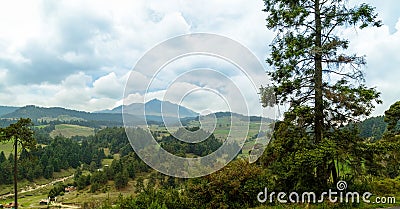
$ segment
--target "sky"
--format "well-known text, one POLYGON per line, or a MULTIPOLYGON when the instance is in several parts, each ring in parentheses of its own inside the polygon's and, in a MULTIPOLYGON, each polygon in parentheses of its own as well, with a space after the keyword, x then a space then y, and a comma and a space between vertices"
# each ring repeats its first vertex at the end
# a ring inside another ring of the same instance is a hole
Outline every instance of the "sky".
MULTIPOLYGON (((123 103, 124 88, 129 76, 135 77, 138 82, 149 78, 138 72, 131 71, 137 62, 151 49, 167 39, 188 33, 210 33, 229 37, 251 50, 266 70, 272 70, 265 62, 274 33, 266 28, 265 23, 266 13, 262 12, 263 0, 209 0, 205 1, 185 0, 176 0, 90 1, 73 0, 63 1, 1 1, 0 14, 0 105, 13 106, 37 105, 47 107, 56 106, 87 111, 94 111, 113 108, 123 103)), ((350 40, 350 50, 366 56, 367 64, 364 69, 367 85, 377 88, 381 93, 382 105, 378 105, 373 115, 382 115, 391 104, 400 99, 400 90, 397 86, 400 78, 400 56, 397 52, 400 46, 400 2, 396 0, 372 1, 358 1, 354 0, 349 3, 359 3, 366 2, 374 5, 385 26, 378 28, 370 28, 360 31, 353 28, 347 29, 344 33, 350 40)), ((182 59, 163 70, 155 80, 155 85, 146 96, 141 92, 130 95, 129 102, 138 102, 155 98, 163 99, 166 90, 160 87, 175 81, 171 87, 175 92, 186 91, 200 86, 218 89, 223 82, 218 79, 210 79, 210 74, 205 73, 179 80, 180 71, 175 69, 192 69, 199 67, 198 63, 210 63, 204 67, 222 68, 225 78, 240 86, 248 82, 248 78, 238 73, 230 73, 232 67, 209 58, 200 57, 196 60, 182 59), (193 82, 197 79, 210 83, 193 82)), ((218 100, 213 91, 203 91, 187 96, 182 104, 198 112, 208 109, 215 111, 226 110, 227 106, 223 99, 218 100)), ((260 105, 256 96, 245 96, 249 107, 256 107, 260 105)), ((228 95, 236 89, 222 86, 228 95)), ((264 73, 260 72, 259 76, 264 77, 264 73)), ((245 92, 247 88, 239 88, 245 92)))

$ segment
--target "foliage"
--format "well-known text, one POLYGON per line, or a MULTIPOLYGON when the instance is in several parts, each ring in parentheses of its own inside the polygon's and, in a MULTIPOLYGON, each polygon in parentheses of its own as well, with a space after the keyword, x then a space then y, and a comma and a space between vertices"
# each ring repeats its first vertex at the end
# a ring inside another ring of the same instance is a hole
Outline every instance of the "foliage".
MULTIPOLYGON (((27 150, 34 149, 36 145, 36 141, 33 137, 33 132, 29 127, 33 125, 30 118, 20 118, 16 123, 12 124, 5 128, 0 128, 0 141, 13 141, 14 145, 14 150, 13 171, 14 193, 14 203, 16 204, 16 208, 18 208, 18 188, 17 184, 18 180, 18 145, 19 145, 26 154, 27 150)), ((27 156, 27 154, 22 155, 24 152, 20 156, 27 156)))
MULTIPOLYGON (((180 140, 174 137, 173 135, 163 136, 160 142, 161 146, 167 151, 173 154, 177 155, 184 156, 188 153, 196 154, 194 155, 199 156, 205 156, 217 150, 222 144, 213 134, 206 133, 203 129, 199 129, 198 127, 190 128, 189 127, 189 131, 192 132, 197 131, 196 134, 192 134, 196 137, 200 139, 204 139, 205 140, 198 143, 187 143, 180 140), (205 137, 211 135, 207 138, 205 137)), ((174 135, 180 138, 187 138, 192 136, 182 128, 178 129, 174 135)))
MULTIPOLYGON (((309 182, 320 188, 326 188, 331 171, 333 177, 333 181, 337 181, 333 150, 336 145, 335 139, 330 137, 336 135, 331 133, 349 122, 354 121, 365 115, 369 115, 374 107, 374 102, 380 103, 379 94, 374 88, 369 88, 364 85, 364 78, 360 67, 366 63, 364 57, 345 53, 349 45, 349 41, 337 35, 347 26, 357 26, 361 29, 370 26, 380 26, 381 22, 376 20, 377 16, 373 8, 365 3, 350 9, 344 0, 309 1, 305 0, 296 1, 286 0, 264 0, 267 16, 267 27, 276 31, 277 35, 271 46, 271 53, 266 62, 276 69, 267 74, 273 79, 273 85, 264 87, 260 93, 272 93, 269 89, 273 89, 279 104, 289 103, 289 108, 285 116, 285 122, 287 127, 293 126, 302 129, 302 133, 307 132, 307 136, 298 137, 294 140, 302 140, 307 144, 305 148, 301 141, 297 150, 301 156, 308 151, 310 146, 315 152, 314 160, 320 160, 316 162, 306 162, 308 166, 306 172, 315 172, 316 179, 309 182), (318 151, 313 149, 323 149, 318 151)), ((292 157, 297 157, 296 153, 289 153, 292 157)), ((264 94, 262 98, 270 98, 264 94)), ((264 100, 264 106, 268 105, 264 100)))
POLYGON ((101 130, 97 132, 93 138, 87 137, 92 140, 93 140, 98 144, 103 147, 107 147, 110 148, 110 153, 113 154, 120 153, 124 147, 131 147, 124 128, 122 127, 111 127, 113 128, 108 127, 101 130))
POLYGON ((395 178, 397 179, 383 179, 372 183, 373 189, 374 187, 374 192, 376 192, 376 194, 383 195, 389 195, 387 194, 393 195, 398 194, 400 190, 400 177, 395 178))
POLYGON ((82 190, 83 189, 89 185, 90 185, 91 179, 91 175, 80 175, 79 177, 75 177, 74 181, 76 185, 78 190, 82 190))
POLYGON ((66 185, 65 185, 61 183, 57 184, 49 191, 48 197, 52 197, 50 198, 58 196, 64 193, 66 185))
MULTIPOLYGON (((268 72, 274 82, 274 87, 279 103, 290 102, 290 110, 295 110, 300 107, 305 106, 313 107, 310 113, 317 114, 316 99, 318 90, 322 91, 324 120, 330 127, 339 125, 360 116, 370 113, 373 107, 371 101, 376 100, 379 95, 376 91, 361 84, 357 86, 358 82, 362 83, 363 75, 359 67, 366 63, 363 56, 345 55, 344 51, 348 46, 349 42, 336 35, 344 26, 360 24, 360 29, 369 25, 380 26, 381 22, 375 20, 377 15, 373 13, 374 8, 365 4, 350 9, 346 7, 346 2, 341 0, 327 1, 298 1, 274 0, 272 1, 264 1, 268 15, 267 22, 268 28, 277 30, 277 36, 271 46, 272 52, 267 61, 270 65, 275 67, 275 71, 268 72), (322 80, 321 85, 317 84, 318 79, 322 80), (327 79, 334 75, 336 79, 327 79), (320 76, 317 72, 322 71, 320 76)), ((304 122, 313 123, 313 120, 304 122)))
POLYGON ((370 141, 376 141, 382 138, 384 133, 386 130, 387 124, 384 120, 384 116, 378 116, 376 117, 372 117, 365 120, 357 124, 356 124, 358 128, 360 131, 360 137, 370 139, 370 141))
POLYGON ((115 174, 114 180, 115 186, 117 189, 121 189, 126 187, 128 183, 129 177, 128 172, 125 168, 124 170, 115 174))
POLYGON ((400 133, 400 129, 398 125, 400 118, 400 101, 398 101, 390 106, 389 110, 385 111, 385 115, 384 119, 388 124, 388 125, 387 129, 390 134, 395 135, 400 133))
POLYGON ((56 129, 54 124, 50 124, 40 128, 35 127, 33 128, 34 132, 34 136, 37 141, 37 143, 42 144, 50 144, 51 140, 50 133, 51 132, 56 129))
POLYGON ((327 164, 327 159, 331 159, 337 155, 337 147, 331 141, 326 139, 322 142, 318 144, 313 143, 313 139, 308 136, 307 132, 303 129, 286 122, 280 122, 276 124, 276 130, 274 134, 274 139, 268 146, 260 160, 260 162, 270 173, 274 180, 270 186, 273 189, 277 191, 299 191, 299 192, 311 190, 316 192, 325 189, 315 182, 315 168, 323 164, 327 164))
MULTIPOLYGON (((62 169, 74 168, 78 168, 82 163, 89 164, 93 161, 97 167, 101 164, 101 160, 105 157, 103 149, 99 149, 98 146, 91 142, 84 140, 81 145, 76 141, 59 136, 58 136, 53 139, 49 145, 45 146, 39 146, 31 148, 28 155, 26 151, 22 150, 20 157, 18 160, 18 180, 26 179, 32 181, 32 180, 40 177, 51 178, 54 172, 58 172, 62 169)), ((11 159, 0 164, 0 169, 5 173, 0 176, 0 184, 9 184, 9 176, 5 174, 12 172, 12 167, 10 168, 11 162, 10 164, 11 159)))
POLYGON ((191 198, 193 203, 199 208, 240 208, 253 207, 258 204, 257 200, 255 196, 258 192, 263 191, 265 186, 268 185, 268 179, 263 173, 261 168, 253 164, 250 164, 243 160, 235 160, 221 170, 207 176, 189 181, 188 188, 188 194, 191 198))
POLYGON ((8 126, 12 124, 17 122, 17 120, 15 119, 0 119, 0 129, 1 127, 3 128, 8 126))
POLYGON ((22 148, 23 149, 30 149, 34 148, 36 144, 36 140, 33 136, 33 132, 30 128, 33 124, 29 118, 20 118, 16 123, 12 124, 5 128, 0 129, 0 141, 17 140, 17 142, 22 148))

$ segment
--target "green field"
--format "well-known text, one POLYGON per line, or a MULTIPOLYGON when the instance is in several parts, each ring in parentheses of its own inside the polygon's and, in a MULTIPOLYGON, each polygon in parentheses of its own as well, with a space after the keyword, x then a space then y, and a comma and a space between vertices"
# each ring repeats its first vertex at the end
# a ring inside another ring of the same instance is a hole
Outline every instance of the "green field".
POLYGON ((42 128, 44 128, 50 125, 38 125, 34 127, 38 128, 41 129, 42 128))
POLYGON ((94 129, 89 127, 81 126, 77 125, 65 124, 60 124, 55 126, 55 130, 50 133, 50 136, 53 137, 60 135, 64 136, 64 137, 81 136, 85 136, 94 135, 94 129))
MULTIPOLYGON (((22 199, 26 197, 26 199, 37 198, 37 196, 43 197, 47 195, 52 186, 51 184, 50 184, 49 183, 57 179, 63 178, 69 176, 70 176, 76 171, 73 169, 68 169, 66 170, 62 170, 59 172, 55 172, 52 179, 46 179, 42 177, 34 180, 31 182, 27 180, 23 180, 18 182, 18 186, 19 190, 20 191, 27 188, 32 187, 39 185, 44 185, 48 184, 50 185, 48 185, 44 187, 37 190, 20 194, 20 198, 22 199)), ((0 188, 0 195, 3 195, 9 193, 13 193, 13 185, 11 184, 9 185, 1 185, 0 188)), ((64 183, 71 182, 72 184, 72 178, 70 178, 64 183)), ((8 198, 11 199, 11 197, 8 198)), ((1 200, 0 203, 2 203, 1 200)))
POLYGON ((2 151, 4 152, 6 157, 10 156, 9 155, 13 150, 13 143, 10 141, 6 141, 8 142, 0 142, 0 152, 2 151))

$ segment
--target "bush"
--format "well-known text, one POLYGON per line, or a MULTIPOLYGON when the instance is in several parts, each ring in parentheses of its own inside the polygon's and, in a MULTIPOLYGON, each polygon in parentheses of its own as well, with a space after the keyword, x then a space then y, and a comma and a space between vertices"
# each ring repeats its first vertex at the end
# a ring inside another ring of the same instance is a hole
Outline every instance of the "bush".
POLYGON ((64 195, 64 188, 67 187, 63 184, 56 184, 49 192, 48 197, 53 197, 60 196, 64 195))
POLYGON ((94 183, 92 183, 90 188, 90 192, 93 193, 94 193, 101 188, 100 184, 96 182, 94 183))
POLYGON ((374 192, 373 190, 374 195, 376 193, 380 195, 394 195, 400 192, 400 177, 395 178, 397 179, 389 179, 389 178, 373 182, 372 184, 374 192))

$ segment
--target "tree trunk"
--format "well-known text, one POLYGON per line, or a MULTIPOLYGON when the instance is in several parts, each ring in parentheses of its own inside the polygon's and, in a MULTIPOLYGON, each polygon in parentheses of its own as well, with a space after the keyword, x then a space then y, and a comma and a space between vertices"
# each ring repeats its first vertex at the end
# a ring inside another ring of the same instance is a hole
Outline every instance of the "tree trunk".
MULTIPOLYGON (((322 62, 322 29, 320 9, 320 0, 315 0, 315 6, 314 4, 315 14, 315 27, 316 31, 315 38, 315 55, 314 59, 315 65, 314 79, 315 85, 315 101, 314 99, 315 105, 314 110, 315 112, 314 125, 315 143, 317 144, 321 142, 323 137, 323 127, 324 123, 323 108, 323 99, 322 62)), ((317 167, 317 178, 320 183, 320 187, 324 187, 327 183, 326 174, 327 167, 326 162, 322 162, 322 164, 317 167)))
POLYGON ((18 158, 17 153, 17 144, 18 142, 17 138, 14 138, 14 172, 13 176, 14 182, 14 205, 16 209, 18 208, 18 197, 17 178, 17 162, 18 158))
POLYGON ((338 181, 338 174, 336 168, 335 162, 333 161, 332 161, 329 167, 329 168, 331 172, 334 184, 336 185, 337 181, 338 181))
POLYGON ((315 142, 317 143, 321 142, 323 135, 323 125, 324 121, 323 112, 323 101, 322 68, 322 56, 321 52, 322 44, 322 30, 320 13, 319 4, 319 0, 315 0, 315 17, 316 31, 315 44, 316 52, 314 60, 315 62, 315 71, 314 75, 315 85, 315 125, 314 129, 315 135, 315 142))

